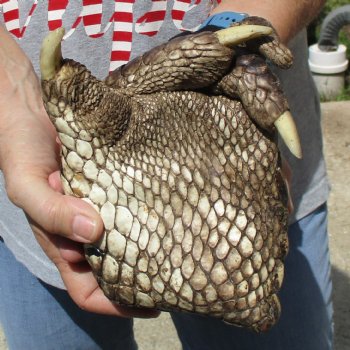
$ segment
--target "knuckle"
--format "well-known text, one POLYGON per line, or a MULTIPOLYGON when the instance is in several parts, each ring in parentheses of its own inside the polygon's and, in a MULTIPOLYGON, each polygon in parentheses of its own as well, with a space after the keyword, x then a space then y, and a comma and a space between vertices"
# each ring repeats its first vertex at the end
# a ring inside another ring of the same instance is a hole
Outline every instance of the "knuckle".
POLYGON ((11 202, 15 205, 21 208, 22 208, 21 193, 20 187, 18 185, 15 180, 7 180, 6 178, 5 183, 5 189, 8 197, 11 202))
POLYGON ((62 231, 63 213, 63 209, 59 202, 58 202, 51 200, 47 200, 42 203, 42 210, 41 210, 46 217, 46 221, 48 226, 47 229, 52 233, 63 233, 62 231))
POLYGON ((81 296, 77 296, 75 299, 75 302, 78 307, 82 310, 85 311, 89 311, 89 307, 88 302, 86 298, 81 296))

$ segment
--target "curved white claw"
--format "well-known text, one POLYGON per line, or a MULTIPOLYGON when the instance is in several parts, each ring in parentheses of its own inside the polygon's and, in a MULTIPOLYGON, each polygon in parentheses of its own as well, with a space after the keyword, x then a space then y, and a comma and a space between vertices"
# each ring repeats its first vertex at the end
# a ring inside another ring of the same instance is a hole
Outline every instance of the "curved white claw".
POLYGON ((271 27, 258 25, 243 25, 239 26, 235 26, 224 29, 219 30, 215 33, 217 36, 219 41, 222 45, 229 46, 234 46, 255 38, 268 35, 272 33, 273 31, 271 27))
POLYGON ((41 79, 46 80, 52 79, 59 70, 62 65, 62 59, 63 61, 61 50, 61 42, 65 33, 64 28, 59 28, 50 32, 45 38, 42 44, 40 55, 40 59, 41 79))
POLYGON ((292 154, 296 157, 300 159, 302 158, 302 152, 300 140, 294 120, 290 112, 286 110, 274 123, 274 124, 284 142, 292 154))

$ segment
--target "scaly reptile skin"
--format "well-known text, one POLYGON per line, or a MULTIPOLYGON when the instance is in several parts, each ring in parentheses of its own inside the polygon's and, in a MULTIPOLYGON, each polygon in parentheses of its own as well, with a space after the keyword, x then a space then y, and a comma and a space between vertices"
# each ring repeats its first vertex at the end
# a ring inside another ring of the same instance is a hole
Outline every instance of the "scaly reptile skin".
POLYGON ((42 82, 45 105, 62 141, 62 177, 65 193, 80 197, 92 204, 101 215, 105 226, 104 238, 95 245, 86 246, 86 256, 101 287, 109 299, 121 304, 164 310, 182 310, 213 316, 235 325, 248 327, 257 331, 266 330, 279 318, 280 306, 277 294, 282 282, 284 270, 283 261, 288 249, 286 194, 279 166, 279 155, 272 131, 274 108, 278 116, 287 108, 276 80, 257 56, 247 56, 232 69, 234 50, 221 45, 212 33, 203 33, 175 40, 152 51, 115 72, 105 82, 97 81, 84 66, 66 59, 54 78, 42 82), (239 100, 227 97, 238 93, 251 111, 255 108, 268 111, 250 118, 239 100), (208 90, 222 93, 214 97, 208 90))

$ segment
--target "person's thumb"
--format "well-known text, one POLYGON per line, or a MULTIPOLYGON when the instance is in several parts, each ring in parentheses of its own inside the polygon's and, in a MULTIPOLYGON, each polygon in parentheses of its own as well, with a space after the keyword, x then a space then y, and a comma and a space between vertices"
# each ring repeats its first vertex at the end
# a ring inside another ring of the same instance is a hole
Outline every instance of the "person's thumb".
POLYGON ((78 242, 86 243, 96 241, 103 232, 103 222, 98 212, 89 204, 78 198, 65 195, 57 191, 58 188, 53 189, 48 180, 48 179, 32 176, 17 184, 16 188, 11 190, 9 195, 10 199, 26 213, 37 225, 41 226, 44 230, 53 234, 57 234, 78 242))

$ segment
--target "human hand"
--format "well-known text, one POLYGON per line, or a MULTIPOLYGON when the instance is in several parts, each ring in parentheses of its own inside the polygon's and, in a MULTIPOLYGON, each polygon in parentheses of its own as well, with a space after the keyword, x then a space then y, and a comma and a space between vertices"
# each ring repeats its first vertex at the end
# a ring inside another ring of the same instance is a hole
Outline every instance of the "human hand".
POLYGON ((71 297, 80 307, 88 311, 127 317, 149 317, 156 316, 158 312, 134 310, 116 306, 107 299, 100 290, 82 254, 82 243, 96 241, 103 230, 103 224, 99 215, 90 205, 79 199, 68 196, 62 194, 58 171, 60 167, 59 160, 59 145, 56 141, 57 135, 43 108, 39 84, 30 64, 25 60, 13 70, 10 57, 2 56, 0 75, 0 167, 4 175, 7 194, 11 201, 25 212, 37 240, 46 254, 56 265, 71 297))
POLYGON ((43 129, 34 125, 28 121, 16 131, 1 132, 0 148, 4 151, 7 147, 3 143, 9 144, 12 139, 12 146, 8 148, 6 159, 2 164, 9 198, 18 206, 24 210, 37 240, 46 254, 56 265, 71 297, 80 307, 88 311, 127 317, 146 317, 157 316, 156 312, 141 311, 128 309, 123 307, 117 307, 106 298, 98 287, 89 267, 84 258, 82 251, 82 242, 93 242, 102 231, 103 225, 99 216, 91 206, 79 199, 62 195, 60 180, 58 174, 59 165, 56 160, 58 147, 55 141, 55 134, 49 129, 45 133, 43 129), (32 130, 29 136, 27 130, 32 130))

